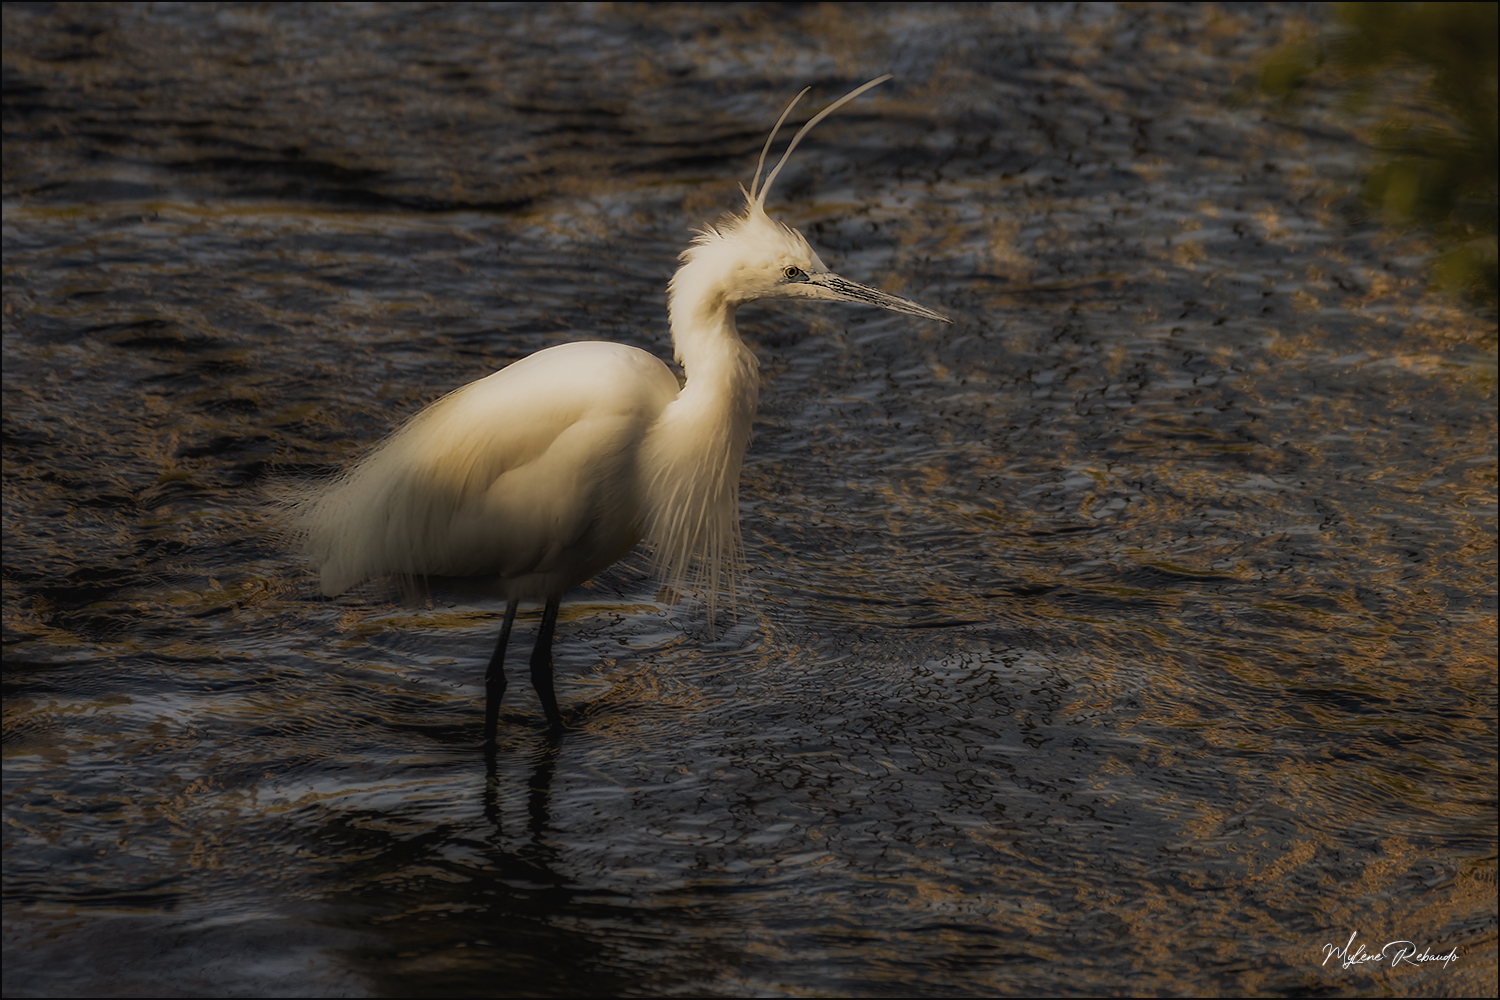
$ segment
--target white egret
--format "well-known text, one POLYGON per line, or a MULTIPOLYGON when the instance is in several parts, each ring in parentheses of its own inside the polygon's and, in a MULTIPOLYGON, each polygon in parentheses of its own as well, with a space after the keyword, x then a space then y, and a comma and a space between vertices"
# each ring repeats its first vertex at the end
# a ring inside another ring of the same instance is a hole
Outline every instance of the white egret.
POLYGON ((739 554, 738 482, 758 400, 757 358, 738 336, 734 314, 739 305, 770 297, 862 303, 944 322, 946 317, 907 300, 833 274, 799 232, 767 217, 765 195, 801 139, 826 115, 889 77, 883 75, 831 104, 800 129, 761 186, 761 172, 774 137, 806 89, 784 111, 765 144, 743 210, 697 232, 669 286, 670 329, 684 384, 652 353, 609 342, 575 342, 543 350, 448 394, 414 416, 349 471, 297 504, 293 521, 306 549, 321 565, 322 593, 332 597, 370 578, 480 578, 508 600, 504 620, 486 675, 485 740, 493 747, 506 680, 502 664, 519 601, 544 600, 545 608, 530 663, 531 679, 553 730, 563 725, 553 686, 551 647, 561 596, 626 555, 644 538, 655 547, 655 567, 678 588, 695 567, 711 609, 739 554))

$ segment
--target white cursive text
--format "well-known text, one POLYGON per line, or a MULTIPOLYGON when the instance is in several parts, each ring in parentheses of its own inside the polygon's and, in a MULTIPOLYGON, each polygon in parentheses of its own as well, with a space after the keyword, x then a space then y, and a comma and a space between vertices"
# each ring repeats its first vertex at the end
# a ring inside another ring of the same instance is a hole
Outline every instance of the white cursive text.
POLYGON ((1452 948, 1447 954, 1433 955, 1430 949, 1424 949, 1419 953, 1413 942, 1402 940, 1388 942, 1377 952, 1371 952, 1361 943, 1356 945, 1357 930, 1342 947, 1331 943, 1323 945, 1324 959, 1322 965, 1326 967, 1331 959, 1337 958, 1345 970, 1357 965, 1383 962, 1389 957, 1392 969, 1404 963, 1415 965, 1430 962, 1442 962, 1445 968, 1457 959, 1457 948, 1452 948))

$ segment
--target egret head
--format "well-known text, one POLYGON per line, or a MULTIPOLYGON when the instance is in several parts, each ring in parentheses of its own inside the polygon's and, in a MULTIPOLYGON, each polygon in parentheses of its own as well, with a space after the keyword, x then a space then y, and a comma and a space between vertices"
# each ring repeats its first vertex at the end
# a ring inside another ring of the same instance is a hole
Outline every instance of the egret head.
POLYGON ((785 119, 807 91, 798 94, 781 115, 763 149, 744 209, 701 231, 681 256, 682 265, 672 283, 674 315, 679 294, 687 293, 696 306, 716 309, 766 298, 816 299, 860 303, 950 323, 946 317, 908 300, 847 279, 831 272, 799 231, 769 218, 764 208, 767 193, 801 139, 827 115, 869 89, 890 78, 888 74, 867 83, 825 108, 798 131, 762 186, 760 177, 768 150, 785 119))

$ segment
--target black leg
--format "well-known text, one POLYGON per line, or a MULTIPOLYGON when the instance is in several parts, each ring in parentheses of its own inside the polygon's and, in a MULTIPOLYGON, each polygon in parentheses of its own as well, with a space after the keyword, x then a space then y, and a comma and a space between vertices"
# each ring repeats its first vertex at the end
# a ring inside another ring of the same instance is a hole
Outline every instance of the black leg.
POLYGON ((485 746, 493 749, 496 745, 499 711, 507 685, 503 667, 504 657, 518 606, 518 600, 512 598, 508 603, 498 642, 488 664, 486 673, 485 746))
POLYGON ((540 628, 530 663, 532 683, 541 701, 550 727, 555 730, 562 728, 562 720, 554 690, 551 648, 560 605, 560 595, 547 598, 540 628))

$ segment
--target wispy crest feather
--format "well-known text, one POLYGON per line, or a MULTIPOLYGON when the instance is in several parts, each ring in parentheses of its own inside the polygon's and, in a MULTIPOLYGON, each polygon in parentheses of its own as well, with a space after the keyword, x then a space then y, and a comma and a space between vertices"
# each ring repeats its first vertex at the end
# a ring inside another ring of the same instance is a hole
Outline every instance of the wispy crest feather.
POLYGON ((767 152, 777 132, 792 109, 805 93, 806 89, 791 102, 778 121, 762 152, 750 193, 750 200, 755 208, 763 213, 766 196, 791 154, 808 132, 835 110, 876 86, 892 78, 891 74, 885 74, 862 85, 826 107, 800 128, 767 178, 764 185, 757 190, 760 170, 767 152))

